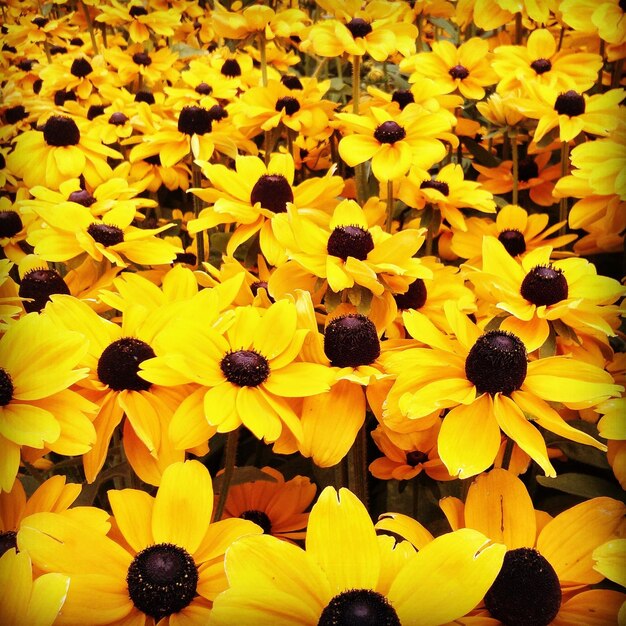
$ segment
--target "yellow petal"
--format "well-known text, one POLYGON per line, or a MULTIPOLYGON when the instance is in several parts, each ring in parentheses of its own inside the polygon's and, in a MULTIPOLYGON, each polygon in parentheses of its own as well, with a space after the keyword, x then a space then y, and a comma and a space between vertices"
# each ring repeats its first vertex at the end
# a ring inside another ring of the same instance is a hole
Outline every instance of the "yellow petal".
POLYGON ((408 541, 416 548, 420 550, 434 539, 433 535, 421 524, 409 516, 398 513, 387 513, 380 516, 378 521, 375 525, 377 531, 385 530, 390 531, 408 541))
POLYGON ((622 625, 622 621, 618 621, 618 615, 623 604, 626 600, 626 595, 617 591, 605 589, 595 589, 581 592, 563 603, 557 616, 551 624, 553 626, 606 626, 612 624, 618 624, 622 625))
POLYGON ((593 558, 595 562, 594 569, 601 573, 607 578, 617 583, 623 587, 626 587, 626 538, 619 538, 607 542, 594 550, 593 554, 593 558))
POLYGON ((66 599, 70 583, 70 577, 61 574, 53 573, 41 575, 33 583, 30 603, 26 613, 23 617, 24 623, 30 626, 49 626, 54 623, 66 599))
POLYGON ((144 491, 133 489, 125 489, 121 490, 108 490, 108 496, 112 511, 119 529, 130 546, 138 553, 146 547, 155 543, 152 536, 151 522, 154 503, 154 498, 144 491))
POLYGON ((10 626, 19 626, 23 621, 30 600, 32 584, 31 562, 27 553, 10 549, 1 556, 0 561, 0 614, 3 624, 10 626))

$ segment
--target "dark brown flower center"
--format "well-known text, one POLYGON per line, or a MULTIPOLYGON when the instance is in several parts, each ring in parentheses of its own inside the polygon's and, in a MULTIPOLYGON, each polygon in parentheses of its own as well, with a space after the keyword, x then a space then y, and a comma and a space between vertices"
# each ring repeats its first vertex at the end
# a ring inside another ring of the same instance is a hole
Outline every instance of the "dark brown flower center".
POLYGON ((278 99, 275 106, 275 111, 280 111, 284 110, 287 115, 292 115, 300 109, 300 105, 297 99, 289 96, 285 96, 278 99))
POLYGON ((439 191, 442 195, 447 196, 449 195, 449 187, 447 183, 433 179, 428 180, 424 180, 420 185, 420 189, 430 188, 439 191))
POLYGON ((155 97, 150 91, 139 91, 135 94, 134 101, 139 102, 144 102, 150 105, 155 103, 155 97))
POLYGON ((104 114, 105 105, 91 105, 87 112, 87 119, 92 120, 104 114))
POLYGON ((26 312, 37 312, 41 311, 49 300, 51 295, 58 294, 70 294, 69 288, 61 276, 56 270, 50 269, 35 269, 26 273, 22 279, 19 288, 18 293, 19 297, 32 299, 32 301, 25 301, 22 303, 26 312))
POLYGON ((250 287, 252 293, 255 298, 260 289, 265 289, 268 299, 272 302, 274 302, 274 298, 269 294, 267 281, 258 280, 252 283, 250 287))
POLYGON ((4 369, 0 367, 0 406, 5 406, 9 404, 13 397, 14 390, 14 386, 10 374, 4 369))
POLYGON ((526 243, 523 235, 519 230, 513 229, 507 229, 500 232, 498 236, 499 241, 501 242, 509 254, 514 257, 526 252, 526 243))
POLYGON ((559 95, 555 101, 554 108, 559 114, 566 115, 570 117, 574 117, 583 114, 585 111, 586 104, 583 96, 572 90, 566 92, 559 95))
POLYGON ((521 182, 526 182, 533 178, 537 178, 539 174, 539 169, 534 159, 527 157, 520 160, 518 166, 518 180, 521 182))
POLYGON ((365 260, 369 252, 374 249, 374 243, 370 232, 358 226, 349 225, 335 228, 328 239, 327 248, 327 252, 331 255, 341 258, 345 261, 349 257, 353 257, 360 260, 365 260))
POLYGON ((228 112, 225 108, 218 104, 211 107, 208 111, 210 119, 213 121, 219 121, 228 117, 228 112))
POLYGON ((198 571, 192 556, 182 548, 166 542, 147 547, 137 554, 129 567, 127 575, 128 594, 136 608, 157 621, 172 614, 179 612, 190 604, 196 595, 198 580, 198 571))
POLYGON ((68 101, 77 101, 77 96, 73 91, 69 90, 57 90, 54 95, 54 103, 58 106, 62 106, 68 101))
POLYGON ((77 145, 80 140, 80 132, 77 125, 71 118, 57 115, 52 115, 46 122, 43 129, 44 140, 48 145, 58 147, 77 145))
POLYGON ((539 552, 530 548, 519 548, 506 552, 500 572, 485 597, 485 605, 492 616, 507 626, 546 626, 554 620, 561 605, 562 594, 558 576, 552 566, 539 552))
POLYGON ((245 510, 239 517, 243 519, 251 521, 256 524, 262 528, 265 534, 271 534, 271 527, 272 529, 271 520, 265 512, 258 510, 245 510))
POLYGON ((520 291, 522 296, 527 300, 537 306, 549 306, 567 298, 568 296, 568 284, 562 270, 550 266, 536 266, 530 270, 522 282, 520 291))
POLYGON ((23 105, 16 105, 5 110, 4 116, 7 123, 10 124, 15 124, 29 116, 23 105))
POLYGON ((402 111, 407 105, 416 102, 413 93, 409 90, 396 90, 392 95, 391 101, 397 102, 402 111))
POLYGON ((87 231, 93 238, 97 242, 106 247, 116 245, 124 241, 124 235, 123 230, 116 226, 100 223, 93 223, 88 226, 87 231))
POLYGON ((547 72, 551 70, 552 65, 549 59, 541 58, 536 60, 531 63, 531 68, 539 75, 547 72))
POLYGON ((87 59, 83 58, 78 58, 80 59, 75 59, 72 63, 70 71, 74 76, 81 78, 86 76, 92 73, 93 69, 91 65, 87 59))
POLYGON ((6 165, 6 161, 4 156, 1 152, 0 155, 0 170, 5 169, 6 165))
POLYGON ((406 133, 405 129, 394 121, 390 120, 382 123, 375 129, 373 137, 380 143, 387 143, 392 144, 405 138, 406 137, 406 133))
POLYGON ((122 126, 128 121, 128 117, 124 113, 120 112, 114 112, 110 117, 108 121, 111 125, 122 126))
POLYGON ((220 363, 220 367, 224 375, 228 381, 240 387, 255 387, 263 383, 268 377, 270 373, 270 368, 267 359, 255 351, 251 350, 238 350, 225 355, 220 363))
POLYGON ((195 88, 195 90, 198 94, 203 95, 208 95, 212 93, 212 87, 208 84, 205 82, 200 82, 195 88))
POLYGON ((281 83, 291 90, 302 90, 303 86, 298 76, 291 74, 286 74, 281 77, 281 83))
POLYGON ((406 464, 415 467, 423 463, 427 462, 429 458, 427 453, 417 450, 406 453, 406 464))
POLYGON ((506 331, 494 330, 482 335, 471 348, 465 361, 465 372, 468 380, 476 386, 478 393, 487 393, 494 394, 499 392, 508 395, 520 388, 526 378, 527 368, 527 353, 523 342, 515 335, 506 331))
POLYGON ((124 337, 109 344, 102 353, 98 361, 97 372, 100 381, 116 391, 128 390, 139 391, 146 391, 151 388, 151 383, 139 377, 138 373, 141 363, 156 356, 152 348, 145 342, 139 339, 131 337, 124 337))
POLYGON ((395 610, 386 597, 375 591, 368 589, 351 589, 334 596, 323 610, 318 622, 318 626, 402 626, 395 610))
POLYGON ((21 231, 23 227, 23 224, 20 216, 16 211, 8 210, 0 210, 0 238, 8 238, 12 237, 21 231))
POLYGON ((242 72, 241 68, 238 62, 234 59, 228 59, 224 61, 220 71, 222 75, 233 78, 234 77, 241 76, 242 72))
POLYGON ((354 38, 364 37, 371 33, 373 29, 371 25, 362 18, 352 18, 346 25, 346 26, 354 38))
POLYGON ((457 65, 449 69, 448 73, 453 77, 451 78, 462 80, 468 77, 470 73, 468 69, 461 65, 457 65))
POLYGON ((39 16, 35 18, 30 22, 41 28, 44 26, 48 23, 48 20, 43 17, 39 16))
POLYGON ((204 135, 212 130, 212 121, 208 110, 198 106, 186 106, 180 111, 178 122, 178 131, 190 135, 204 135))
POLYGON ((261 176, 254 185, 251 192, 250 201, 253 205, 259 202, 263 208, 268 209, 276 213, 286 212, 286 208, 287 202, 293 202, 294 198, 293 190, 285 177, 280 174, 267 174, 261 176))
POLYGON ((84 189, 80 189, 71 193, 68 198, 68 201, 77 203, 85 207, 89 207, 96 202, 95 198, 91 193, 84 189))
POLYGON ((147 9, 142 6, 135 5, 130 8, 129 13, 130 17, 136 17, 141 16, 149 14, 148 13, 147 9))
POLYGON ((407 291, 402 294, 393 294, 397 306, 399 310, 415 309, 420 309, 425 304, 427 297, 427 290, 424 281, 418 277, 414 282, 410 284, 407 291))
POLYGON ((133 54, 132 59, 134 63, 138 65, 147 66, 151 65, 152 60, 148 53, 144 52, 140 52, 133 54))
POLYGON ((380 344, 376 328, 372 321, 363 315, 359 314, 349 314, 332 319, 326 327, 324 337, 324 351, 332 366, 341 367, 357 367, 373 363, 380 356, 380 344))

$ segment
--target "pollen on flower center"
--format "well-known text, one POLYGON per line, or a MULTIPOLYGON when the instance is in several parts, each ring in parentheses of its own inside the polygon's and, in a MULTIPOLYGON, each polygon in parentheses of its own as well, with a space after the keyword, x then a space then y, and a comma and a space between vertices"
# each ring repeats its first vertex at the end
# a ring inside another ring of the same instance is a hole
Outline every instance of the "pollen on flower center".
POLYGON ((405 129, 394 121, 390 121, 382 122, 375 130, 373 135, 375 139, 381 143, 387 143, 392 144, 405 138, 406 137, 406 133, 405 129))
POLYGON ((152 617, 157 621, 172 614, 177 613, 189 605, 195 597, 198 581, 197 567, 192 557, 185 549, 169 543, 161 543, 147 547, 136 555, 129 567, 126 579, 130 598, 137 609, 152 617))
POLYGON ((566 92, 559 95, 555 101, 554 108, 559 114, 566 115, 570 117, 574 117, 583 114, 585 111, 585 101, 583 96, 572 90, 566 92))
POLYGON ((482 335, 471 348, 465 361, 465 372, 468 380, 476 386, 478 392, 494 394, 499 392, 508 395, 520 388, 526 378, 527 370, 527 353, 523 342, 515 335, 506 331, 494 330, 482 335))
POLYGON ((373 363, 380 354, 380 344, 376 328, 372 321, 363 315, 359 314, 347 314, 333 319, 326 327, 324 337, 324 350, 333 367, 357 367, 373 363))
POLYGON ((14 386, 10 375, 5 369, 0 367, 0 406, 5 406, 9 404, 13 397, 14 390, 14 386))
POLYGON ((228 353, 224 356, 220 363, 220 367, 224 375, 229 382, 241 387, 255 387, 263 383, 268 377, 270 373, 270 368, 267 359, 255 351, 249 350, 239 350, 228 353))
POLYGON ((523 235, 518 229, 505 229, 498 234, 498 239, 503 245, 509 254, 514 257, 526 252, 526 243, 523 235))
POLYGON ((549 71, 553 68, 550 60, 544 58, 540 58, 532 62, 530 66, 538 75, 540 75, 549 71))
POLYGON ((38 312, 42 310, 53 294, 70 294, 69 288, 62 277, 56 270, 50 269, 33 269, 25 274, 21 281, 18 292, 19 297, 32 299, 32 301, 24 301, 23 305, 26 312, 38 312))
POLYGON ((537 306, 549 306, 567 298, 568 296, 568 284, 562 270, 549 266, 535 266, 527 274, 522 282, 520 292, 525 299, 537 306))
POLYGON ((491 615, 508 626, 546 626, 551 623, 558 613, 561 604, 562 594, 558 577, 553 567, 539 552, 530 548, 519 548, 506 552, 500 572, 485 597, 485 604, 491 615))
POLYGON ((451 78, 462 80, 468 77, 470 73, 468 69, 461 65, 457 65, 449 69, 448 73, 453 77, 451 78))
POLYGON ((393 92, 391 100, 399 105, 400 109, 403 110, 407 105, 416 102, 413 93, 409 90, 397 90, 393 92))
POLYGON ((365 260, 369 252, 374 249, 374 243, 370 232, 358 226, 349 225, 335 228, 328 239, 327 250, 329 254, 340 258, 346 261, 350 256, 360 260, 365 260))
POLYGON ((93 72, 93 68, 87 59, 83 58, 78 58, 73 61, 70 70, 71 74, 77 77, 81 78, 86 76, 93 72))
POLYGON ((539 170, 537 164, 532 158, 528 157, 519 161, 518 168, 518 180, 521 182, 526 182, 533 178, 537 178, 539 174, 539 170))
POLYGON ((265 534, 270 534, 272 526, 270 520, 268 516, 265 512, 258 510, 246 510, 238 516, 242 519, 251 521, 256 524, 262 528, 265 534))
POLYGON ((54 115, 47 120, 43 128, 44 141, 50 146, 63 147, 78 144, 80 140, 80 132, 75 122, 69 117, 54 115))
POLYGON ((241 76, 242 72, 241 68, 238 62, 234 59, 228 59, 224 61, 224 62, 220 70, 221 74, 227 77, 234 77, 241 76))
POLYGON ((430 188, 439 191, 442 195, 447 196, 449 195, 449 188, 448 184, 442 181, 431 179, 429 180, 424 180, 420 185, 420 189, 430 188))
POLYGON ((294 198, 293 190, 285 177, 280 174, 265 174, 260 177, 254 185, 251 192, 250 201, 253 205, 259 202, 263 208, 268 209, 276 213, 286 212, 286 208, 287 202, 293 202, 294 198))
POLYGON ((138 65, 147 66, 151 65, 152 60, 148 53, 144 52, 140 52, 133 54, 132 59, 134 63, 138 65))
POLYGON ((334 596, 323 610, 318 622, 318 626, 378 626, 402 626, 394 608, 382 594, 369 589, 351 589, 334 596))
POLYGON ((402 294, 394 294, 393 297, 399 310, 415 309, 416 310, 421 308, 425 304, 427 297, 427 290, 424 281, 418 277, 414 282, 410 284, 407 291, 402 294))
POLYGON ((346 26, 354 38, 361 37, 361 38, 366 36, 372 32, 372 26, 362 18, 354 18, 347 22, 346 26))
POLYGON ((196 106, 184 106, 180 112, 178 122, 178 131, 190 135, 204 135, 212 130, 212 122, 211 117, 208 111, 202 107, 196 106))
POLYGON ((89 207, 96 202, 96 200, 93 195, 84 189, 80 189, 71 193, 68 197, 68 201, 77 203, 85 207, 89 207))
POLYGON ((111 225, 99 223, 93 223, 88 226, 87 231, 93 238, 97 242, 106 247, 116 245, 124 241, 124 232, 118 227, 111 225))
POLYGON ((284 110, 287 115, 292 115, 300 109, 300 105, 297 99, 289 96, 285 96, 278 99, 275 106, 275 111, 280 111, 284 110))
POLYGON ((21 231, 23 227, 23 224, 19 214, 15 211, 7 210, 8 211, 0 211, 0 238, 8 238, 12 237, 21 231))
POLYGON ((141 362, 156 356, 151 347, 140 339, 129 337, 124 337, 108 345, 102 353, 98 361, 97 372, 99 380, 115 391, 129 390, 136 391, 146 391, 151 387, 151 383, 139 377, 138 373, 141 362))

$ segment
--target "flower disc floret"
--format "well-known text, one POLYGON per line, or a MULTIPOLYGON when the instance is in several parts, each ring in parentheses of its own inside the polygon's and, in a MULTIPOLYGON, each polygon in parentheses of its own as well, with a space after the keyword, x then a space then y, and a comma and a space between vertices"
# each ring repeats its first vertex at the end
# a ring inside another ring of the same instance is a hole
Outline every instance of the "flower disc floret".
POLYGON ((0 367, 0 406, 5 406, 9 404, 13 398, 14 388, 13 382, 11 377, 9 373, 4 369, 0 367))
POLYGON ((80 132, 77 125, 71 118, 64 116, 55 116, 50 117, 46 122, 43 129, 44 141, 51 146, 62 147, 74 145, 78 144, 80 140, 80 132))
POLYGON ((468 380, 475 385, 479 393, 487 393, 492 394, 501 393, 509 395, 521 387, 526 377, 527 371, 527 353, 523 342, 515 335, 506 331, 494 330, 480 336, 468 353, 465 364, 465 372, 468 380))
POLYGON ((465 67, 461 65, 456 65, 448 70, 448 72, 452 78, 462 80, 467 78, 470 74, 469 70, 465 67))
POLYGON ((372 26, 365 20, 361 18, 354 18, 347 22, 346 26, 354 38, 361 38, 365 37, 373 31, 372 26))
POLYGON ((518 169, 518 180, 521 182, 527 182, 534 178, 538 178, 539 174, 539 169, 537 164, 535 160, 529 157, 519 160, 518 169))
POLYGON ((425 303, 427 299, 427 289, 423 280, 418 277, 414 282, 410 284, 407 291, 402 294, 394 294, 394 299, 399 310, 415 309, 416 310, 421 308, 425 303))
POLYGON ((541 58, 536 60, 531 63, 531 68, 539 75, 546 73, 552 69, 552 65, 550 59, 541 58))
POLYGON ((158 621, 163 618, 179 612, 190 604, 195 596, 198 582, 198 570, 193 559, 185 549, 169 543, 160 543, 146 548, 137 554, 128 569, 127 580, 129 595, 136 608, 158 621))
POLYGON ((255 387, 266 381, 270 373, 270 368, 267 359, 255 351, 251 350, 238 350, 227 354, 220 362, 220 367, 224 375, 228 381, 240 387, 255 387))
POLYGON ((128 390, 137 391, 146 391, 151 388, 151 383, 138 376, 139 367, 142 362, 156 356, 151 347, 145 342, 139 339, 131 337, 125 337, 115 341, 105 348, 98 361, 97 372, 100 381, 116 391, 128 390))
POLYGON ((14 531, 7 531, 3 532, 0 532, 0 557, 9 550, 13 549, 17 550, 17 533, 14 531))
POLYGON ((80 189, 71 193, 68 197, 68 201, 76 203, 86 207, 89 207, 96 202, 95 197, 88 191, 84 189, 80 189))
POLYGON ((485 597, 485 604, 492 616, 508 626, 546 626, 552 622, 560 609, 562 594, 558 576, 549 562, 536 550, 529 548, 518 548, 507 552, 500 572, 485 597))
POLYGON ((369 252, 374 249, 374 243, 370 232, 358 226, 350 225, 335 228, 328 239, 327 250, 329 254, 341 258, 346 261, 350 256, 360 260, 365 260, 369 252))
POLYGON ((149 54, 145 52, 139 52, 133 54, 132 59, 135 64, 144 66, 148 66, 152 64, 152 60, 149 54))
POLYGON ((324 351, 333 366, 340 367, 358 367, 364 365, 369 365, 375 361, 380 354, 380 344, 375 326, 371 320, 360 314, 349 314, 334 318, 326 327, 324 337, 324 351))
POLYGON ((351 589, 334 596, 323 610, 318 622, 318 626, 351 626, 355 625, 364 626, 400 626, 401 623, 395 610, 384 595, 369 589, 351 589))
POLYGON ((15 124, 29 116, 28 113, 23 105, 16 105, 5 110, 4 115, 5 119, 8 124, 15 124))
POLYGON ((71 74, 79 78, 82 78, 87 76, 93 72, 93 68, 87 59, 83 58, 73 60, 70 70, 71 74))
POLYGON ((299 111, 301 107, 297 99, 289 96, 285 96, 278 99, 275 106, 275 110, 280 112, 280 111, 284 110, 287 115, 292 115, 299 111))
POLYGON ((23 305, 26 312, 38 312, 42 310, 53 294, 70 294, 69 288, 62 277, 56 270, 50 269, 33 269, 24 275, 19 286, 18 295, 22 298, 32 299, 32 301, 24 301, 23 305))
POLYGON ((393 93, 391 98, 392 102, 397 102, 402 111, 407 105, 416 102, 413 93, 409 90, 397 90, 393 92, 393 93))
POLYGON ((120 112, 115 112, 110 116, 108 120, 109 124, 122 126, 128 121, 128 117, 124 113, 120 112))
POLYGON ((236 59, 227 59, 223 64, 220 71, 222 75, 232 78, 237 77, 242 75, 242 71, 240 66, 236 59))
POLYGON ((178 122, 178 131, 190 135, 204 135, 212 130, 212 121, 208 110, 198 106, 186 106, 180 111, 178 122))
POLYGON ((280 82, 290 90, 302 90, 303 86, 299 78, 292 74, 287 74, 282 76, 280 82))
POLYGON ((423 181, 420 185, 420 189, 429 188, 434 189, 442 194, 442 195, 447 196, 449 195, 449 185, 445 182, 432 179, 428 179, 423 181))
POLYGON ((567 280, 562 270, 549 266, 539 266, 533 267, 524 278, 521 285, 520 292, 525 299, 537 306, 548 306, 564 300, 568 297, 568 285, 567 280))

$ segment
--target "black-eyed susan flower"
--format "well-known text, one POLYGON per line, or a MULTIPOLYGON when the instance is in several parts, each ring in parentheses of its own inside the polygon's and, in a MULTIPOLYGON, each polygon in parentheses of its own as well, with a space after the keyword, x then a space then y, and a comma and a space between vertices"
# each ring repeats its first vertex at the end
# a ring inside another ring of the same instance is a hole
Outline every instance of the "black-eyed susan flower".
POLYGON ((388 111, 374 107, 369 108, 368 115, 359 115, 348 113, 340 113, 335 116, 340 122, 341 128, 350 133, 345 135, 339 143, 339 155, 351 167, 371 159, 372 171, 375 177, 382 182, 401 179, 414 165, 426 170, 442 159, 447 154, 442 140, 449 141, 455 145, 459 144, 457 138, 450 133, 452 126, 449 112, 443 110, 431 113, 418 106, 408 105, 398 115, 391 115, 388 111))
POLYGON ((159 84, 163 80, 170 80, 174 82, 178 77, 178 71, 175 67, 178 55, 167 47, 162 47, 156 50, 147 50, 141 43, 136 43, 123 49, 118 46, 109 47, 104 50, 104 57, 115 71, 115 81, 118 86, 124 86, 140 79, 142 84, 151 87, 159 84))
POLYGON ((618 0, 602 0, 598 1, 588 0, 565 0, 559 8, 562 19, 567 25, 577 31, 596 34, 604 41, 621 46, 626 40, 626 24, 624 20, 625 10, 618 0))
POLYGON ((575 333, 591 335, 605 342, 614 334, 618 324, 618 309, 614 304, 626 291, 615 279, 598 275, 593 264, 582 258, 569 258, 551 261, 552 246, 542 246, 529 252, 518 260, 512 256, 499 238, 487 236, 483 238, 482 257, 483 261, 482 270, 469 272, 467 277, 479 289, 482 297, 495 305, 497 309, 511 313, 499 327, 517 335, 531 352, 545 343, 550 331, 550 322, 560 321, 572 329, 575 333))
POLYGON ((491 67, 489 46, 487 40, 475 37, 466 41, 457 48, 452 42, 445 40, 433 42, 431 52, 421 52, 406 59, 400 64, 400 68, 403 72, 410 73, 409 83, 414 75, 430 78, 445 87, 447 93, 451 93, 457 90, 466 98, 481 100, 485 95, 484 87, 497 83, 498 77, 491 67))
POLYGON ((97 93, 99 87, 108 82, 110 78, 104 58, 100 56, 87 58, 81 55, 67 55, 42 68, 38 77, 43 81, 42 96, 51 96, 60 90, 71 91, 77 95, 81 102, 87 100, 92 93, 97 93))
POLYGON ((33 230, 30 235, 30 240, 35 249, 36 254, 49 261, 68 261, 85 253, 97 261, 101 261, 105 258, 115 265, 126 268, 128 261, 145 265, 154 265, 171 263, 182 250, 156 235, 170 228, 171 224, 153 229, 144 229, 131 225, 135 218, 136 210, 132 203, 121 203, 107 212, 100 218, 93 215, 89 207, 69 200, 52 207, 40 205, 32 208, 45 221, 46 227, 33 230))
POLYGON ((555 249, 565 246, 576 239, 576 234, 559 235, 551 238, 565 223, 561 222, 549 226, 549 215, 545 213, 530 213, 518 205, 504 205, 498 212, 495 221, 488 218, 469 217, 465 222, 468 230, 464 231, 453 229, 451 241, 451 249, 458 256, 465 259, 471 259, 471 264, 475 265, 482 256, 483 237, 488 236, 497 237, 509 254, 513 257, 521 256, 539 247, 548 245, 555 249))
POLYGON ((195 188, 192 192, 211 205, 201 211, 198 218, 189 222, 189 233, 194 234, 220 224, 238 224, 227 244, 226 252, 231 257, 240 245, 259 232, 261 250, 272 265, 285 260, 285 255, 273 233, 272 224, 277 215, 285 212, 289 203, 305 215, 315 216, 316 220, 326 221, 337 202, 337 198, 343 186, 343 180, 331 169, 325 176, 312 178, 294 186, 295 165, 292 155, 274 153, 266 166, 260 158, 252 156, 237 156, 234 171, 224 165, 200 162, 202 171, 211 183, 211 187, 195 188))
POLYGON ((536 511, 525 486, 520 479, 503 469, 495 469, 478 477, 469 489, 465 504, 456 498, 444 498, 440 503, 453 529, 472 528, 483 533, 493 541, 504 543, 507 549, 502 568, 494 583, 485 596, 484 605, 476 610, 474 614, 497 619, 499 624, 515 623, 523 615, 535 626, 587 623, 597 619, 599 623, 616 623, 619 609, 626 598, 625 594, 610 589, 590 589, 590 585, 600 583, 605 576, 594 565, 592 554, 606 542, 617 537, 626 510, 623 503, 607 497, 594 498, 565 510, 553 518, 541 511, 536 511), (517 585, 514 581, 524 578, 528 585, 517 585), (537 588, 543 592, 537 596, 537 588))
POLYGON ((94 412, 94 405, 70 389, 73 384, 85 378, 88 370, 78 367, 87 348, 82 334, 57 327, 50 320, 32 312, 10 325, 0 342, 0 490, 11 491, 19 467, 21 445, 39 449, 44 448, 71 455, 86 453, 94 443, 94 428, 87 415, 94 412))
POLYGON ((579 92, 587 91, 596 81, 598 72, 602 66, 602 58, 598 54, 586 52, 576 52, 567 48, 557 50, 557 41, 548 29, 537 29, 530 34, 525 46, 519 45, 514 46, 504 45, 495 47, 492 66, 500 78, 497 88, 498 92, 504 93, 522 86, 529 82, 534 81, 544 84, 550 84, 557 88, 564 90, 571 88, 579 92))
POLYGON ((270 536, 244 538, 231 546, 226 555, 226 566, 229 588, 215 600, 211 621, 218 626, 240 621, 262 625, 276 624, 277 618, 286 624, 329 626, 333 624, 367 620, 371 623, 392 625, 413 624, 418 626, 445 623, 460 617, 473 608, 493 581, 501 565, 504 546, 486 543, 484 536, 476 531, 466 530, 436 538, 417 553, 406 541, 396 545, 392 537, 378 537, 365 506, 350 492, 326 487, 310 513, 305 550, 270 536), (473 585, 464 584, 469 578, 473 585))
POLYGON ((558 402, 576 407, 586 403, 592 405, 619 394, 621 387, 614 384, 610 374, 598 367, 564 356, 549 357, 528 362, 526 346, 519 337, 508 331, 496 330, 484 333, 451 303, 445 303, 444 308, 456 339, 441 332, 423 315, 415 310, 403 313, 406 328, 413 338, 433 348, 412 348, 384 354, 385 370, 397 377, 384 403, 383 419, 421 419, 440 409, 450 409, 444 418, 438 441, 439 455, 451 474, 462 478, 478 474, 492 464, 500 447, 500 429, 534 459, 549 477, 556 473, 548 457, 545 440, 525 415, 532 415, 535 423, 568 439, 604 449, 604 446, 585 433, 570 426, 548 402, 558 402), (472 436, 471 446, 466 438, 472 436))
POLYGON ((190 315, 177 326, 173 326, 159 335, 157 350, 161 356, 146 360, 141 367, 141 377, 146 381, 155 381, 166 384, 197 383, 200 387, 181 408, 190 428, 199 414, 220 432, 230 432, 243 424, 258 438, 270 442, 276 441, 286 427, 298 441, 301 437, 301 425, 292 400, 327 391, 334 380, 334 373, 327 366, 297 359, 309 329, 298 328, 297 312, 294 303, 281 299, 264 311, 252 306, 238 307, 228 323, 222 323, 222 330, 208 326, 203 316, 190 315))
POLYGON ((107 158, 119 159, 123 156, 117 151, 105 146, 89 135, 88 122, 62 115, 51 115, 46 121, 41 130, 27 130, 15 140, 14 151, 7 156, 7 164, 11 171, 22 179, 25 184, 30 187, 44 183, 48 188, 57 189, 67 178, 77 178, 82 175, 90 186, 96 186, 111 177, 113 171, 107 162, 107 158))
POLYGON ((25 241, 28 235, 29 228, 35 226, 37 221, 37 216, 33 211, 25 209, 21 206, 23 201, 27 198, 28 194, 25 188, 21 187, 17 194, 14 202, 7 196, 0 197, 0 246, 3 251, 3 255, 14 262, 19 262, 26 254, 24 247, 25 241))
POLYGON ((38 513, 24 520, 18 539, 19 550, 27 550, 37 567, 46 572, 60 572, 71 579, 61 621, 67 624, 91 623, 104 626, 124 623, 135 626, 160 624, 207 623, 215 597, 228 586, 224 572, 224 553, 231 543, 242 536, 261 533, 260 527, 245 519, 230 519, 211 523, 213 500, 212 481, 207 469, 196 460, 172 464, 165 472, 155 497, 135 489, 113 490, 107 492, 117 531, 106 536, 111 524, 105 521, 97 528, 71 516, 52 513, 38 513))
POLYGON ((309 514, 306 510, 311 504, 316 494, 316 487, 306 476, 297 476, 287 481, 281 472, 270 467, 263 467, 260 471, 268 477, 230 486, 222 519, 235 518, 250 520, 262 528, 264 533, 290 541, 301 540, 305 538, 309 514))
POLYGON ((483 188, 481 184, 474 181, 465 180, 463 168, 458 164, 451 163, 443 167, 434 177, 430 177, 428 173, 418 168, 414 168, 405 179, 400 180, 396 196, 409 206, 418 209, 423 209, 428 205, 436 207, 446 221, 452 226, 461 230, 466 230, 465 220, 461 208, 470 208, 485 213, 495 213, 496 205, 491 192, 483 188))

